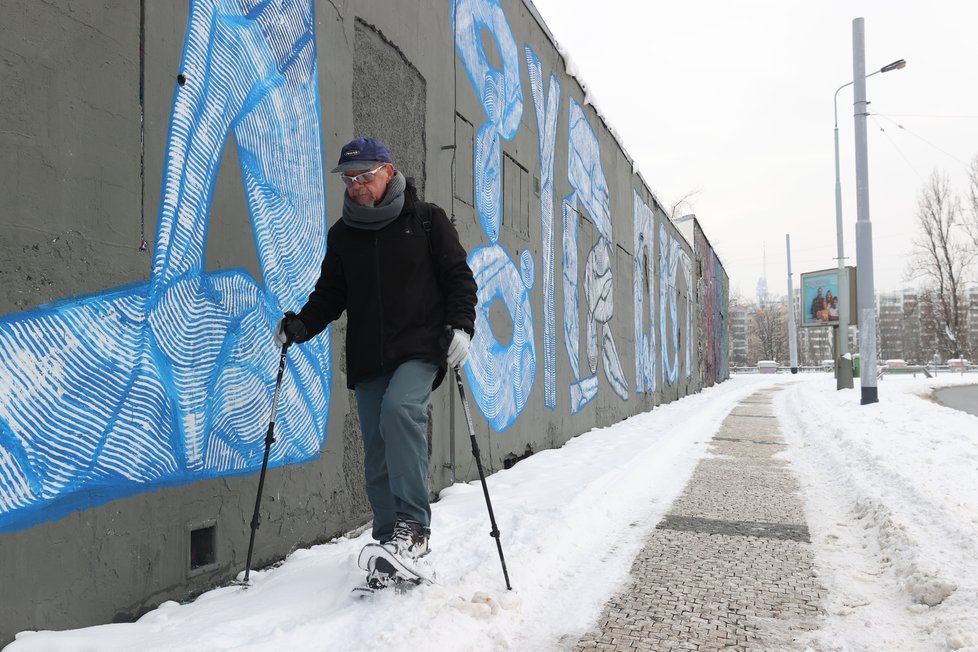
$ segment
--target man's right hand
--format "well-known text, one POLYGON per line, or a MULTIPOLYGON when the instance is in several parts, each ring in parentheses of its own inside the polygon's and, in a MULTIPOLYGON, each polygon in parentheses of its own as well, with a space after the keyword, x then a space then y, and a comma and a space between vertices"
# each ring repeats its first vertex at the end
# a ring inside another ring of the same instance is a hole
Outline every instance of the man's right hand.
POLYGON ((276 339, 280 345, 284 346, 296 343, 301 343, 307 340, 307 330, 305 324, 297 316, 294 312, 288 311, 280 321, 276 330, 275 335, 276 339))

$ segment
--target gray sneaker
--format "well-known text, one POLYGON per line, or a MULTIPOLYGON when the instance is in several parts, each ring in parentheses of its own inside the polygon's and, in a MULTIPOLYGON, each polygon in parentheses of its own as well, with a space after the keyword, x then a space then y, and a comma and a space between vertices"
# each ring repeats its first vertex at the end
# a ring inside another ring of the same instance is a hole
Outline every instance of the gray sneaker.
POLYGON ((429 550, 428 541, 430 534, 430 528, 414 521, 399 521, 395 524, 392 538, 383 544, 391 553, 407 561, 414 561, 428 554, 429 550))

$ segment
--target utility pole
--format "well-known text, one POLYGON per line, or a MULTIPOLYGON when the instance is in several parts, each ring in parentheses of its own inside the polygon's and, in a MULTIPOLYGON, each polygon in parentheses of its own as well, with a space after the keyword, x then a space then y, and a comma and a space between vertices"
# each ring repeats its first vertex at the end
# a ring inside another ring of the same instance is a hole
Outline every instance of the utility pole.
POLYGON ((798 370, 797 339, 794 302, 793 297, 793 289, 791 267, 790 242, 790 235, 786 234, 787 270, 788 312, 788 330, 789 344, 790 366, 792 374, 797 374, 798 370))
POLYGON ((853 20, 853 58, 855 153, 857 192, 857 217, 856 232, 857 254, 857 288, 858 302, 861 400, 862 405, 878 402, 876 344, 876 321, 872 237, 872 228, 869 208, 867 127, 868 103, 866 99, 865 48, 864 19, 860 17, 853 20))

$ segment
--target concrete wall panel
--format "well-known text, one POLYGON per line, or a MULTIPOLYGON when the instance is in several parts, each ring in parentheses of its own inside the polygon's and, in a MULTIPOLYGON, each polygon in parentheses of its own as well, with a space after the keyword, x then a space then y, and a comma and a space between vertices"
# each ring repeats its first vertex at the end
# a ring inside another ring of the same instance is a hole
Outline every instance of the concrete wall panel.
MULTIPOLYGON (((341 145, 357 135, 378 135, 390 144, 401 169, 453 218, 481 288, 473 356, 463 373, 485 466, 490 471, 726 378, 726 275, 701 229, 691 242, 680 235, 573 77, 531 5, 519 0, 420 0, 391 4, 298 0, 267 5, 239 0, 45 2, 6 0, 0 4, 0 378, 0 559, 0 583, 7 588, 0 613, 0 645, 22 629, 71 627, 133 618, 166 599, 184 599, 228 580, 243 569, 278 351, 270 334, 280 311, 299 308, 314 283, 328 225, 338 218, 343 187, 329 170, 341 145)), ((343 316, 321 338, 291 350, 255 554, 258 567, 362 525, 369 519, 354 396, 346 387, 343 316)), ((430 430, 432 494, 453 481, 477 478, 456 387, 448 381, 433 396, 430 430)))

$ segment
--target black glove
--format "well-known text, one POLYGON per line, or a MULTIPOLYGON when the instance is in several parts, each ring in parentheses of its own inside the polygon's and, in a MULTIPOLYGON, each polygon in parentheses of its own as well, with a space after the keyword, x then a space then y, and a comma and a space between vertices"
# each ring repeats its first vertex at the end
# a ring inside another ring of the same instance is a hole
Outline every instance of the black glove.
POLYGON ((280 345, 288 345, 305 342, 308 338, 307 328, 302 320, 293 312, 288 311, 280 321, 276 330, 275 336, 280 345))

